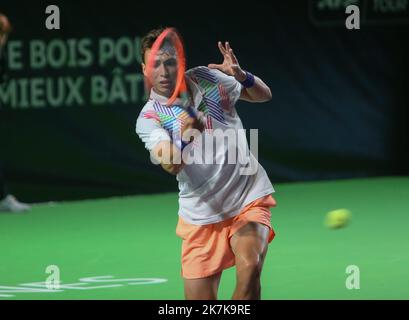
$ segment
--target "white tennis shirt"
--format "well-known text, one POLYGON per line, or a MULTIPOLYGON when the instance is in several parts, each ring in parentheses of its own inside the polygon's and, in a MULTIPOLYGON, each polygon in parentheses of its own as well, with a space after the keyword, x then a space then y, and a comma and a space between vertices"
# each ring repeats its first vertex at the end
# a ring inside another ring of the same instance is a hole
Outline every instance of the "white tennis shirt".
MULTIPOLYGON (((179 209, 178 214, 187 222, 192 224, 201 225, 216 223, 238 215, 247 204, 263 196, 273 193, 274 189, 264 169, 250 152, 243 126, 234 106, 240 96, 242 86, 234 77, 229 76, 218 70, 201 67, 197 67, 186 71, 186 81, 193 95, 192 108, 204 114, 206 122, 206 130, 183 150, 188 156, 186 162, 190 161, 176 176, 179 187, 179 209)), ((158 142, 165 140, 171 141, 180 148, 180 130, 184 120, 188 117, 185 106, 180 100, 176 100, 171 106, 166 106, 167 98, 159 95, 152 90, 150 98, 139 114, 136 125, 136 132, 145 145, 146 149, 151 151, 158 142)))

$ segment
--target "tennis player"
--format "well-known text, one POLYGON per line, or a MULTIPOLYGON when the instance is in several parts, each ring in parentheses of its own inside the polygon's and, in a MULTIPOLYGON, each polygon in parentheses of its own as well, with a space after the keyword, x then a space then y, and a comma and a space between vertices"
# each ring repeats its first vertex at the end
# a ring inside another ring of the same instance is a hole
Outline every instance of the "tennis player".
MULTIPOLYGON (((246 166, 256 168, 243 174, 244 165, 240 161, 228 162, 228 154, 231 150, 231 143, 217 143, 212 152, 199 155, 201 161, 191 161, 187 164, 183 155, 186 150, 191 154, 195 149, 204 147, 203 137, 212 135, 217 130, 224 132, 229 129, 237 133, 244 128, 235 108, 236 103, 239 99, 251 102, 265 102, 271 100, 271 92, 268 86, 259 78, 241 68, 233 51, 228 42, 223 44, 219 42, 218 47, 223 57, 223 64, 211 64, 194 68, 186 71, 185 78, 188 90, 188 99, 176 99, 171 106, 166 105, 169 97, 174 92, 177 73, 177 58, 172 50, 160 50, 155 59, 150 97, 140 113, 136 125, 136 132, 153 158, 160 163, 164 170, 176 176, 179 186, 179 218, 175 233, 183 239, 181 258, 182 262, 181 275, 184 280, 185 298, 197 300, 207 299, 213 300, 217 299, 218 288, 223 270, 236 265, 237 282, 232 299, 260 299, 261 295, 260 277, 268 246, 275 236, 270 221, 270 208, 275 206, 276 202, 272 195, 274 189, 265 171, 250 152, 245 135, 238 134, 234 148, 240 153, 249 154, 246 166), (191 107, 195 111, 196 117, 186 111, 186 107, 191 107), (189 134, 186 139, 185 133, 194 131, 200 134, 189 134)), ((142 68, 146 77, 146 66, 153 44, 164 29, 159 28, 151 31, 142 38, 141 52, 143 59, 142 68)))
MULTIPOLYGON (((0 213, 5 212, 17 213, 24 212, 31 209, 29 205, 20 202, 12 195, 7 192, 3 175, 1 160, 0 162, 0 213)), ((0 12, 0 85, 6 81, 6 69, 7 65, 6 58, 6 51, 5 46, 10 32, 12 28, 7 16, 0 12)))

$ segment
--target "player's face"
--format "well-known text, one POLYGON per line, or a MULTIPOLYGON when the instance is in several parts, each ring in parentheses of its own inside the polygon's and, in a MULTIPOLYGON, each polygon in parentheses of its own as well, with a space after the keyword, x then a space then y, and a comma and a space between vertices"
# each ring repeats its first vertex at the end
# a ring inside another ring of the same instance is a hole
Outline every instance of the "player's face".
MULTIPOLYGON (((159 50, 154 60, 152 71, 152 75, 150 77, 154 91, 159 94, 166 97, 170 97, 172 94, 175 88, 177 76, 177 62, 176 55, 166 50, 159 50)), ((145 61, 147 61, 151 50, 148 49, 145 53, 145 61)), ((143 66, 145 76, 147 76, 145 66, 143 66)))

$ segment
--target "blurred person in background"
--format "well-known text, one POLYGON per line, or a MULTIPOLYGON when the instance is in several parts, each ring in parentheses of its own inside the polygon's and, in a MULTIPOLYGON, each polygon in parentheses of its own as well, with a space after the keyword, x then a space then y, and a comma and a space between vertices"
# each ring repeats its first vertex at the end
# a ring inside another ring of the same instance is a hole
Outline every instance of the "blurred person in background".
MULTIPOLYGON (((12 195, 7 193, 5 184, 4 177, 0 158, 0 212, 23 212, 29 210, 30 206, 26 204, 20 202, 12 195)), ((6 69, 7 65, 6 58, 6 51, 5 47, 7 40, 7 38, 11 30, 11 25, 8 19, 5 15, 0 12, 0 85, 6 81, 6 69)), ((1 151, 0 152, 1 157, 1 151)))

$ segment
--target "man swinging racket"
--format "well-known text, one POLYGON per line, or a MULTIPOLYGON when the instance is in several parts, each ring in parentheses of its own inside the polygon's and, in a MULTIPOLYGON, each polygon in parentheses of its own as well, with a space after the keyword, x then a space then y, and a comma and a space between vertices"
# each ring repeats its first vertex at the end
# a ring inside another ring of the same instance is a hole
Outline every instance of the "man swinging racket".
POLYGON ((142 38, 141 52, 143 73, 150 82, 150 97, 140 113, 136 125, 136 132, 156 161, 169 173, 175 175, 179 185, 179 218, 175 233, 182 239, 182 273, 186 299, 217 299, 218 287, 223 270, 236 265, 237 281, 232 299, 261 299, 260 277, 268 246, 275 236, 270 221, 270 208, 275 206, 276 202, 272 196, 274 189, 265 171, 249 150, 245 134, 237 134, 235 144, 216 143, 214 149, 194 154, 193 161, 186 161, 185 152, 191 153, 206 144, 202 138, 212 136, 216 132, 237 132, 244 130, 234 105, 239 99, 251 102, 265 102, 271 100, 271 90, 261 79, 242 69, 228 42, 217 44, 224 59, 222 64, 211 64, 194 68, 182 73, 186 89, 183 99, 180 95, 169 103, 171 97, 179 80, 178 67, 180 58, 172 48, 172 44, 155 45, 165 32, 170 30, 177 33, 175 29, 159 29, 151 31, 142 38), (240 161, 228 161, 232 145, 238 153, 250 155, 247 165, 256 169, 246 173, 240 161), (189 134, 194 131, 200 134, 189 134))

